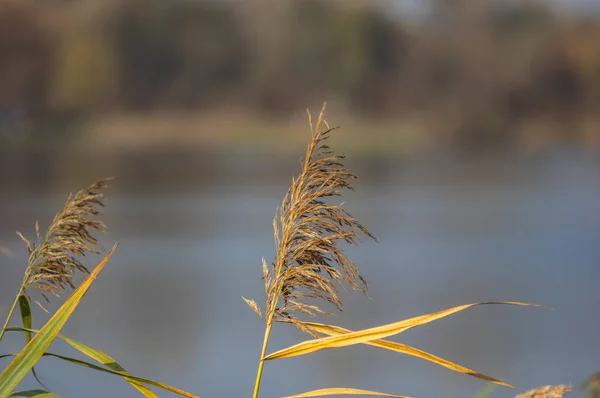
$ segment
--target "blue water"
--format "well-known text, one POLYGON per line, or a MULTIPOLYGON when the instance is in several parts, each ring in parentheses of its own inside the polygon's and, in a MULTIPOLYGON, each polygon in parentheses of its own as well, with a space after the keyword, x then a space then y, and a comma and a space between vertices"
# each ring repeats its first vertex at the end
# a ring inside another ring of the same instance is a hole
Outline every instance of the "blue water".
MULTIPOLYGON (((366 328, 470 302, 496 300, 538 302, 554 309, 491 306, 472 309, 392 338, 516 385, 521 391, 544 384, 579 383, 600 368, 600 158, 588 154, 564 152, 531 159, 505 159, 469 161, 431 159, 349 160, 352 169, 360 175, 356 192, 344 196, 345 207, 378 237, 379 243, 370 242, 347 249, 370 284, 369 299, 355 292, 343 293, 344 312, 325 321, 351 328, 366 328)), ((261 256, 270 261, 274 252, 271 219, 298 164, 248 156, 225 170, 211 170, 193 158, 177 161, 198 168, 198 174, 169 174, 169 169, 152 178, 158 168, 139 168, 124 161, 73 175, 66 171, 51 173, 51 183, 42 186, 9 184, 0 198, 0 244, 16 253, 13 259, 0 257, 0 315, 6 312, 22 275, 25 253, 13 230, 18 229, 33 238, 33 223, 38 218, 43 228, 64 201, 66 194, 108 170, 118 177, 108 194, 104 215, 111 233, 102 240, 107 245, 118 240, 120 248, 66 326, 67 335, 109 353, 132 374, 157 379, 204 397, 250 397, 265 326, 239 297, 254 298, 263 308, 264 298, 260 266, 261 256)), ((348 386, 419 397, 470 397, 486 383, 418 359, 368 347, 349 347, 266 364, 260 396, 277 397, 328 386, 348 386)), ((121 380, 47 358, 37 368, 45 383, 62 397, 136 396, 137 392, 121 380)), ((269 348, 270 352, 307 338, 286 325, 275 326, 269 348)), ((17 352, 23 336, 9 335, 0 345, 0 352, 17 352)), ((491 397, 514 397, 514 391, 498 387, 491 397)), ((78 355, 63 344, 56 343, 51 350, 78 355)), ((35 387, 35 382, 28 377, 22 387, 35 387)), ((38 327, 45 315, 36 312, 38 327)))

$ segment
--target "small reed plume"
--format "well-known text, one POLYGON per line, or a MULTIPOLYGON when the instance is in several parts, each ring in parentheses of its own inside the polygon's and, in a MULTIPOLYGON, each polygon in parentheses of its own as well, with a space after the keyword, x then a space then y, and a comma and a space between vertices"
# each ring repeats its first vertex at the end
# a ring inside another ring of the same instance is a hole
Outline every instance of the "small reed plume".
POLYGON ((547 386, 539 387, 526 392, 515 397, 516 398, 560 398, 574 390, 574 387, 569 385, 559 385, 553 386, 549 385, 547 386))
POLYGON ((17 233, 27 245, 29 256, 27 268, 22 286, 21 294, 27 295, 29 289, 37 289, 48 302, 47 292, 57 297, 68 288, 74 289, 72 278, 76 270, 85 273, 90 273, 78 257, 82 257, 87 253, 100 253, 103 249, 92 235, 92 231, 106 232, 106 225, 98 220, 91 220, 89 216, 95 216, 99 214, 95 207, 102 206, 103 194, 96 192, 106 187, 108 179, 104 179, 80 191, 74 196, 69 197, 63 210, 56 215, 44 238, 40 235, 38 222, 36 225, 37 243, 32 243, 21 234, 17 233))
MULTIPOLYGON (((43 239, 40 234, 38 222, 36 222, 37 243, 32 243, 19 232, 16 232, 26 244, 29 254, 27 267, 21 285, 6 319, 0 333, 1 341, 18 303, 19 303, 24 327, 31 328, 30 305, 29 291, 38 290, 44 299, 49 303, 48 293, 57 297, 68 288, 74 289, 73 274, 77 271, 89 273, 78 257, 83 257, 87 253, 99 254, 103 249, 92 235, 93 231, 106 232, 106 225, 98 220, 91 220, 89 216, 95 216, 99 214, 95 206, 102 206, 103 194, 96 192, 106 187, 108 179, 104 179, 78 192, 74 197, 70 195, 63 210, 55 216, 53 221, 43 239)), ((34 301, 45 311, 47 311, 38 300, 34 301)))

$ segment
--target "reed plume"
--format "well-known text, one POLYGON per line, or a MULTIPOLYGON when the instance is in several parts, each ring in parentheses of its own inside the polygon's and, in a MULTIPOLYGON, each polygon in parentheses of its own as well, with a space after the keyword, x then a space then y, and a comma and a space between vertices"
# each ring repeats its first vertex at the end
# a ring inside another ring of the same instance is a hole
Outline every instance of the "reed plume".
MULTIPOLYGON (((273 221, 276 255, 270 267, 263 261, 263 277, 265 281, 266 302, 265 311, 266 330, 262 358, 265 352, 273 322, 290 322, 300 329, 314 336, 319 336, 298 319, 297 314, 315 315, 320 314, 330 314, 314 303, 315 299, 331 303, 340 311, 342 306, 338 291, 345 283, 353 289, 366 294, 368 287, 358 268, 344 253, 340 246, 342 242, 353 244, 361 243, 361 235, 374 239, 373 235, 338 204, 325 203, 327 198, 340 196, 343 190, 353 190, 351 183, 357 177, 348 171, 341 162, 345 156, 335 155, 325 142, 336 127, 330 127, 325 120, 325 108, 324 104, 314 127, 309 112, 309 122, 312 134, 302 165, 301 173, 294 178, 273 221)), ((263 362, 261 358, 254 395, 257 396, 263 362)), ((254 301, 244 299, 257 314, 262 315, 254 301)))
POLYGON ((325 198, 339 196, 344 189, 352 190, 351 181, 357 177, 348 171, 341 162, 344 156, 334 155, 325 142, 335 127, 330 127, 324 119, 325 111, 324 105, 313 130, 309 115, 309 120, 313 133, 304 158, 300 175, 294 179, 273 222, 276 251, 276 256, 271 270, 264 268, 264 276, 267 299, 266 320, 291 322, 303 331, 313 334, 295 315, 301 313, 313 316, 317 314, 330 314, 316 305, 308 303, 309 299, 320 299, 330 303, 340 311, 343 305, 337 294, 345 281, 353 289, 366 293, 368 286, 357 267, 344 253, 338 244, 342 242, 356 244, 361 241, 360 234, 375 239, 372 234, 339 205, 326 203, 325 198))
MULTIPOLYGON (((0 340, 3 335, 15 309, 17 302, 28 308, 30 299, 29 292, 36 289, 48 303, 48 294, 58 297, 68 288, 74 289, 73 274, 77 271, 88 274, 89 272, 80 259, 88 253, 98 254, 104 250, 92 233, 93 231, 106 232, 106 227, 104 223, 90 218, 99 214, 96 207, 103 206, 103 194, 97 191, 105 188, 108 179, 104 179, 80 191, 74 196, 70 195, 67 200, 64 209, 55 216, 43 239, 39 230, 39 223, 36 222, 36 230, 37 242, 31 242, 19 232, 16 232, 26 244, 28 251, 28 264, 18 293, 6 319, 4 326, 0 332, 0 340)), ((43 309, 46 310, 42 304, 38 300, 34 301, 43 309)))
POLYGON ((514 398, 560 398, 574 390, 574 387, 569 385, 558 385, 554 386, 548 385, 533 389, 517 396, 514 398))
POLYGON ((75 288, 72 280, 74 272, 90 273, 79 258, 89 253, 99 254, 104 249, 92 235, 92 231, 105 232, 107 226, 101 221, 88 218, 99 214, 96 206, 103 206, 103 194, 97 191, 105 188, 108 179, 104 179, 80 191, 74 196, 70 195, 63 210, 56 215, 43 240, 40 234, 38 222, 36 226, 37 243, 32 243, 19 232, 16 232, 26 244, 29 256, 27 269, 25 273, 23 292, 26 295, 29 289, 37 289, 48 302, 47 292, 57 297, 68 288, 75 288))

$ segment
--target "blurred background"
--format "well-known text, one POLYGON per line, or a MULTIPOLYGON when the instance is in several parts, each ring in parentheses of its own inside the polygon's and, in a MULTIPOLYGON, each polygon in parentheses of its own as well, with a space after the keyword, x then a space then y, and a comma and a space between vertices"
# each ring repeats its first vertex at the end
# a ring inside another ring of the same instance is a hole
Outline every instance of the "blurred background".
MULTIPOLYGON (((260 260, 274 255, 271 221, 310 138, 305 109, 315 114, 327 100, 330 123, 341 126, 330 142, 337 152, 349 155, 345 164, 360 177, 353 192, 344 196, 345 207, 380 239, 348 250, 370 284, 370 299, 347 291, 344 312, 326 321, 350 328, 366 328, 474 301, 509 300, 543 303, 555 310, 506 307, 476 308, 393 338, 516 385, 521 391, 544 384, 579 383, 600 368, 600 3, 595 0, 306 0, 290 1, 272 0, 0 0, 0 245, 15 255, 0 257, 0 314, 6 314, 25 270, 26 251, 15 230, 33 239, 36 219, 46 228, 69 194, 107 176, 114 176, 103 213, 110 233, 101 240, 109 247, 116 240, 122 245, 65 328, 65 334, 109 353, 133 374, 159 380, 205 397, 242 397, 251 395, 265 325, 242 302, 240 295, 265 303, 260 260)), ((347 386, 421 397, 470 397, 486 383, 419 360, 367 347, 354 347, 266 364, 261 391, 266 398, 332 386, 347 386)), ((62 397, 135 396, 136 392, 122 381, 45 358, 37 369, 43 381, 62 397)), ((274 329, 270 352, 307 338, 281 324, 274 329)), ((23 336, 11 335, 3 340, 2 353, 19 351, 23 336)), ((515 392, 498 387, 491 397, 513 397, 515 392)), ((53 351, 72 352, 58 342, 53 351)), ((34 379, 26 379, 24 387, 36 387, 34 379)), ((37 312, 38 327, 47 316, 37 312)))

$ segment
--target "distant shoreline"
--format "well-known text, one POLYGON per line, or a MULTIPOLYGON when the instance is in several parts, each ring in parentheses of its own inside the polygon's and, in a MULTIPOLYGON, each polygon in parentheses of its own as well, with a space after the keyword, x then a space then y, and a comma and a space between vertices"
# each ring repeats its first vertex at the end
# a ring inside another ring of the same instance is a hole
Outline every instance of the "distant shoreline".
MULTIPOLYGON (((103 149, 137 150, 166 148, 186 148, 236 150, 257 152, 276 151, 283 153, 294 152, 304 147, 306 138, 310 133, 306 113, 300 113, 286 119, 269 119, 250 114, 213 112, 208 114, 187 113, 172 113, 132 115, 120 115, 99 119, 92 119, 82 127, 86 129, 78 143, 89 148, 103 149)), ((399 117, 395 119, 368 120, 356 118, 348 114, 329 111, 331 124, 341 128, 331 136, 339 152, 351 155, 378 156, 407 154, 435 149, 473 145, 475 150, 493 150, 506 145, 516 151, 533 152, 566 144, 600 151, 600 117, 594 120, 576 120, 576 132, 553 120, 547 119, 525 120, 506 133, 506 137, 499 133, 491 138, 487 130, 476 134, 475 143, 463 143, 449 132, 453 127, 451 121, 439 122, 440 118, 425 114, 399 117)))
MULTIPOLYGON (((35 137, 15 137, 7 140, 10 147, 25 149, 42 150, 109 152, 115 151, 136 152, 167 150, 173 151, 182 150, 289 154, 297 152, 304 148, 306 139, 310 132, 306 114, 297 114, 287 118, 267 118, 239 112, 219 111, 206 113, 188 112, 171 112, 130 114, 116 114, 91 117, 78 123, 68 134, 62 135, 51 130, 35 137)), ((330 111, 330 121, 341 128, 331 136, 338 153, 356 156, 397 156, 433 150, 468 149, 473 152, 492 152, 507 149, 512 152, 534 153, 561 146, 577 147, 600 151, 600 117, 593 120, 577 120, 574 125, 578 130, 568 130, 556 121, 548 119, 526 120, 508 130, 492 133, 485 131, 468 136, 474 142, 461 142, 465 135, 457 135, 449 132, 453 127, 450 121, 443 125, 437 117, 422 115, 392 119, 367 120, 356 118, 342 112, 330 111)))

